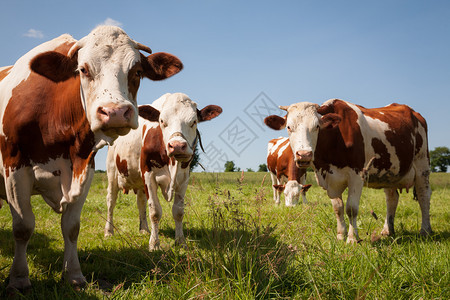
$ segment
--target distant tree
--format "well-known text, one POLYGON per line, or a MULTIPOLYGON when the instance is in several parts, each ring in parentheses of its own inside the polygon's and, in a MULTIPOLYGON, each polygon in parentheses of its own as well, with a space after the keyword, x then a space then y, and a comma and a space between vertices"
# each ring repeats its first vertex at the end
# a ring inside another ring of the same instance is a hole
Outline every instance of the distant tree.
POLYGON ((190 164, 190 170, 192 173, 192 171, 199 163, 200 159, 198 151, 198 147, 195 147, 195 148, 192 160, 190 164))
POLYGON ((258 172, 267 172, 268 170, 267 165, 265 164, 260 164, 258 168, 258 172))
POLYGON ((436 147, 434 150, 430 151, 430 157, 431 171, 434 172, 447 172, 447 168, 450 164, 450 149, 447 147, 436 147))
POLYGON ((255 171, 250 168, 248 168, 247 167, 246 172, 253 172, 255 171))
POLYGON ((224 164, 225 170, 225 172, 233 172, 237 171, 236 166, 235 168, 235 163, 232 161, 226 161, 225 166, 224 164))

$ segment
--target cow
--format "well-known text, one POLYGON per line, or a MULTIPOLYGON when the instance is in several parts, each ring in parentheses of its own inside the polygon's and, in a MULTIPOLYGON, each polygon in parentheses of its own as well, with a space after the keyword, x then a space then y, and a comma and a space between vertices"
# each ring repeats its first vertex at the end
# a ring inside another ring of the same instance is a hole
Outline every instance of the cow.
POLYGON ((114 234, 113 213, 119 189, 126 193, 132 189, 136 194, 140 223, 139 228, 141 233, 149 232, 146 214, 146 200, 148 201, 151 232, 149 242, 149 251, 160 250, 159 229, 159 224, 162 214, 162 209, 157 194, 159 186, 164 198, 169 201, 173 198, 172 214, 175 221, 175 243, 181 245, 185 245, 182 222, 184 214, 184 198, 189 181, 190 163, 193 157, 194 150, 201 137, 197 129, 198 123, 212 119, 218 116, 223 110, 217 105, 209 105, 200 110, 197 109, 197 104, 186 95, 182 93, 167 93, 156 100, 150 105, 139 106, 139 128, 117 139, 114 145, 109 147, 107 157, 107 174, 108 178, 107 201, 107 219, 105 227, 105 236, 110 236, 114 234))
POLYGON ((27 246, 35 226, 35 217, 31 209, 30 195, 40 194, 48 205, 56 212, 61 214, 61 227, 64 241, 63 278, 74 286, 84 285, 86 281, 81 271, 77 250, 81 210, 86 198, 94 173, 94 156, 99 149, 138 126, 138 117, 136 97, 141 78, 146 77, 152 80, 162 80, 179 72, 183 66, 179 58, 167 53, 156 53, 145 57, 140 51, 151 53, 151 49, 133 40, 120 28, 113 26, 100 26, 78 41, 67 33, 38 46, 22 56, 13 66, 0 68, 0 198, 7 200, 12 216, 12 229, 15 242, 14 259, 10 270, 8 289, 12 291, 29 289, 31 285, 26 257, 27 246))
POLYGON ((304 204, 307 204, 306 193, 311 186, 312 185, 305 185, 306 179, 306 169, 297 167, 295 163, 293 154, 289 143, 289 139, 285 137, 281 137, 279 138, 270 140, 268 144, 267 159, 267 165, 271 175, 274 200, 277 205, 280 203, 280 195, 284 190, 285 200, 285 205, 289 207, 297 205, 301 194, 304 204))
POLYGON ((326 190, 331 201, 337 220, 337 239, 344 240, 347 230, 344 215, 344 204, 342 198, 343 191, 348 187, 348 197, 345 210, 349 220, 347 243, 359 242, 356 220, 363 186, 374 188, 383 188, 386 196, 387 210, 386 220, 381 235, 394 235, 394 219, 399 197, 398 190, 414 188, 416 197, 420 205, 422 220, 420 233, 426 235, 432 233, 429 213, 431 192, 429 180, 430 169, 427 136, 427 125, 424 118, 407 105, 393 104, 384 107, 369 109, 338 99, 331 99, 321 105, 305 102, 279 107, 288 113, 283 117, 273 115, 265 118, 265 124, 276 130, 287 128, 290 142, 297 166, 301 168, 313 167, 318 184, 326 190))

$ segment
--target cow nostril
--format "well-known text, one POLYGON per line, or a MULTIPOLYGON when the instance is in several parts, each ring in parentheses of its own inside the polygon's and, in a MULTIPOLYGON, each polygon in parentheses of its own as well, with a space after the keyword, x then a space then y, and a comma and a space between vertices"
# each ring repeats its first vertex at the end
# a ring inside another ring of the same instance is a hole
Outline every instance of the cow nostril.
POLYGON ((108 116, 108 113, 102 108, 104 107, 100 107, 97 109, 97 113, 101 115, 108 116))
POLYGON ((125 111, 124 116, 124 117, 126 120, 130 120, 131 119, 133 115, 133 111, 131 107, 130 107, 125 111))

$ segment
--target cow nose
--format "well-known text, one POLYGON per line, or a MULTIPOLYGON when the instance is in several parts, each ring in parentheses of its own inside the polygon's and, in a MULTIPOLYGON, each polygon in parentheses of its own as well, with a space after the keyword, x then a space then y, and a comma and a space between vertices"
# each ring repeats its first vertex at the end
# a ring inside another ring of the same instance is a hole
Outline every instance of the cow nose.
POLYGON ((103 126, 107 128, 116 127, 132 127, 132 121, 135 116, 135 110, 132 105, 124 105, 119 107, 115 106, 107 107, 109 106, 102 106, 98 107, 97 112, 97 116, 101 122, 103 126))
POLYGON ((176 141, 172 141, 168 143, 168 145, 169 155, 184 154, 187 148, 187 144, 186 142, 176 141))
POLYGON ((296 152, 296 156, 297 160, 302 161, 311 161, 312 159, 312 151, 307 151, 301 150, 296 152))

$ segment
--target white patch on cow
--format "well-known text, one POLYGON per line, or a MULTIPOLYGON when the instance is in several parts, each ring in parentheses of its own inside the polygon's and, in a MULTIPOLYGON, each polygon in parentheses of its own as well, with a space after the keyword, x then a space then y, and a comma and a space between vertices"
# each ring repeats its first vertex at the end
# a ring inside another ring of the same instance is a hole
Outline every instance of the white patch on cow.
MULTIPOLYGON (((281 157, 284 153, 286 150, 290 145, 291 144, 287 143, 286 144, 279 148, 278 153, 278 157, 281 157)), ((284 141, 288 140, 288 138, 284 138, 284 141)))
POLYGON ((302 186, 295 180, 289 180, 285 185, 284 193, 285 197, 285 205, 289 207, 297 205, 300 195, 302 186))
POLYGON ((289 138, 291 147, 294 154, 300 151, 312 151, 313 153, 317 143, 317 139, 319 131, 319 120, 321 116, 317 112, 317 105, 312 103, 304 102, 290 105, 288 109, 286 127, 288 130, 289 138))
POLYGON ((276 141, 275 143, 269 143, 268 146, 268 153, 271 154, 272 154, 277 151, 280 145, 288 139, 289 138, 283 137, 279 137, 276 141))

